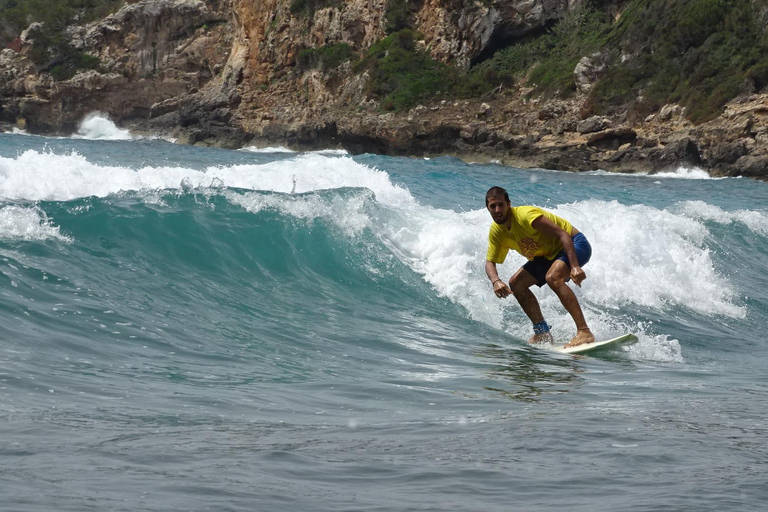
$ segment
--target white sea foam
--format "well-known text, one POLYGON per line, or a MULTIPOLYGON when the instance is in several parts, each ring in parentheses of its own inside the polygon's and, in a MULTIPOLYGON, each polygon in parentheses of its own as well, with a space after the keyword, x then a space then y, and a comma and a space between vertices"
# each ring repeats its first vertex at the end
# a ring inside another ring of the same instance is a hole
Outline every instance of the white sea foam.
POLYGON ((100 112, 93 112, 85 117, 78 127, 78 132, 72 137, 93 140, 129 140, 133 139, 129 131, 118 128, 109 118, 107 115, 100 112))
MULTIPOLYGON (((727 179, 720 177, 711 177, 707 171, 703 169, 695 167, 686 167, 682 166, 673 171, 669 171, 656 173, 644 173, 642 172, 629 175, 632 176, 641 176, 655 179, 659 178, 678 179, 706 180, 727 179)), ((619 173, 602 170, 588 171, 583 173, 589 175, 608 176, 629 176, 624 173, 619 173)), ((554 171, 557 172, 567 172, 565 171, 554 171)))
POLYGON ((157 169, 149 168, 136 171, 126 168, 101 166, 88 162, 86 158, 76 153, 65 155, 59 155, 28 150, 16 158, 0 158, 0 199, 11 200, 69 200, 91 196, 102 197, 123 191, 170 188, 179 188, 182 179, 190 174, 188 169, 176 168, 157 169))
POLYGON ((69 237, 65 236, 60 233, 60 228, 51 224, 51 222, 43 211, 37 207, 23 207, 14 205, 11 205, 0 208, 0 240, 17 240, 38 241, 50 239, 57 239, 66 242, 70 241, 69 237))
POLYGON ((168 190, 179 190, 202 187, 231 187, 252 190, 297 193, 345 187, 358 187, 371 189, 380 203, 404 206, 413 204, 414 200, 406 189, 392 184, 387 173, 357 163, 349 157, 331 158, 317 154, 300 155, 295 158, 262 164, 252 164, 223 167, 210 167, 202 171, 179 167, 146 167, 136 170, 124 167, 96 165, 75 152, 65 155, 29 150, 14 158, 0 158, 0 199, 13 200, 71 200, 90 196, 103 197, 121 192, 168 190))
POLYGON ((702 201, 685 201, 677 205, 680 212, 683 215, 697 220, 710 221, 721 224, 742 223, 755 233, 768 237, 768 211, 760 211, 738 210, 730 212, 716 206, 708 204, 702 201))
POLYGON ((366 195, 357 195, 350 197, 335 196, 328 200, 316 195, 266 195, 252 192, 243 194, 229 191, 224 196, 232 203, 242 207, 251 213, 255 213, 265 210, 277 211, 282 215, 310 221, 318 219, 324 219, 340 227, 347 235, 352 236, 359 234, 362 230, 370 226, 370 218, 365 213, 364 205, 367 199, 366 195))
POLYGON ((292 150, 281 146, 271 147, 265 147, 249 146, 240 149, 237 151, 241 151, 257 153, 296 153, 292 150))
POLYGON ((692 167, 679 167, 677 170, 657 173, 650 175, 655 178, 663 177, 664 178, 687 179, 713 179, 708 172, 700 168, 692 167))
POLYGON ((590 282, 585 284, 590 300, 604 307, 617 307, 630 304, 663 309, 675 306, 682 306, 703 314, 718 314, 741 318, 745 313, 744 309, 734 304, 735 292, 726 280, 715 270, 706 242, 709 233, 702 222, 675 213, 643 205, 626 206, 614 201, 590 200, 557 207, 554 212, 568 219, 588 236, 593 246, 593 255, 590 264, 590 282))
POLYGON ((313 152, 316 154, 328 156, 345 156, 349 155, 348 151, 341 149, 323 149, 325 150, 320 150, 313 152))
MULTIPOLYGON (((256 153, 296 153, 296 151, 280 146, 271 146, 265 147, 249 146, 240 149, 237 151, 242 151, 256 153)), ((349 154, 346 150, 340 149, 323 149, 325 150, 320 150, 309 152, 310 154, 314 154, 326 156, 348 156, 349 154)))

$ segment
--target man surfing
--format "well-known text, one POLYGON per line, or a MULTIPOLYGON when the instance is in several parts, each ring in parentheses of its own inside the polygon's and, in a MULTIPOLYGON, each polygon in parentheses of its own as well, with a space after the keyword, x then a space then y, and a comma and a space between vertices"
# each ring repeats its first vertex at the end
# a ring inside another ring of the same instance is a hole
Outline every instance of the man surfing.
POLYGON ((500 187, 491 187, 486 194, 486 206, 494 220, 489 232, 489 243, 485 267, 486 273, 492 283, 495 295, 501 299, 513 294, 525 313, 533 323, 534 333, 528 343, 553 342, 549 326, 544 319, 538 302, 530 287, 534 285, 541 287, 546 284, 553 290, 576 324, 577 333, 565 347, 571 347, 596 341, 587 324, 576 296, 566 283, 571 279, 579 287, 586 276, 581 266, 588 262, 591 256, 591 246, 586 237, 566 220, 540 208, 529 206, 512 207, 507 191, 500 187), (508 285, 499 277, 496 265, 503 263, 511 248, 529 259, 510 279, 508 285))

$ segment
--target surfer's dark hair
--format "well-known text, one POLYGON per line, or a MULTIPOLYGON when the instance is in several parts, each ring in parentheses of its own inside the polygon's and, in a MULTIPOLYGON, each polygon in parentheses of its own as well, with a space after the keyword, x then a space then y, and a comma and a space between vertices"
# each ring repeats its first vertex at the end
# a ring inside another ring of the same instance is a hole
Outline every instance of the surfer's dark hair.
POLYGON ((493 197, 501 197, 503 194, 505 201, 509 203, 510 201, 507 191, 503 187, 494 186, 487 191, 485 201, 486 207, 488 207, 489 199, 493 197))

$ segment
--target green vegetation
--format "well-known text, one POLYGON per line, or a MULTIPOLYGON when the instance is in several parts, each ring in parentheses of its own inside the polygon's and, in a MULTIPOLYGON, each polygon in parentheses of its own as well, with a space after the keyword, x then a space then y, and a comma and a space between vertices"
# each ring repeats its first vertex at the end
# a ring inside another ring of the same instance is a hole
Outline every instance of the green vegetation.
POLYGON ((413 15, 408 0, 387 0, 384 17, 385 21, 385 30, 388 35, 406 29, 413 29, 413 15))
POLYGON ((30 56, 40 69, 48 71, 58 80, 68 79, 80 69, 96 68, 98 60, 79 51, 69 45, 65 32, 67 26, 76 23, 83 24, 106 16, 123 5, 123 0, 0 0, 0 42, 5 47, 33 22, 43 22, 45 27, 33 34, 34 43, 30 56))
POLYGON ((333 6, 338 6, 342 4, 344 0, 292 0, 289 9, 292 14, 296 16, 306 15, 307 17, 312 18, 316 10, 326 7, 333 6))
POLYGON ((509 86, 521 75, 529 73, 529 84, 536 86, 537 93, 568 95, 575 91, 573 72, 576 65, 583 56, 599 51, 605 43, 610 28, 610 24, 605 14, 593 8, 587 7, 580 10, 572 12, 540 36, 529 39, 497 52, 491 58, 474 67, 469 75, 477 82, 485 82, 489 85, 501 86, 509 86))
POLYGON ((124 4, 124 0, 0 0, 0 44, 5 46, 14 39, 33 22, 44 22, 50 31, 62 32, 66 26, 77 20, 78 23, 84 23, 103 18, 115 11, 124 4))
POLYGON ((371 76, 369 94, 381 99, 384 108, 400 110, 437 97, 475 97, 508 87, 523 78, 534 88, 534 94, 568 96, 576 90, 573 73, 581 57, 597 54, 606 67, 592 89, 584 115, 629 111, 630 116, 641 118, 668 103, 678 103, 686 108, 686 115, 694 122, 703 122, 718 115, 726 102, 745 92, 762 90, 768 87, 768 36, 763 29, 768 21, 768 6, 749 0, 632 0, 616 23, 601 7, 601 1, 585 2, 584 7, 571 13, 544 32, 502 49, 467 72, 432 60, 427 53, 415 49, 416 32, 411 29, 412 15, 407 0, 388 0, 385 17, 387 30, 392 33, 374 46, 356 67, 357 71, 368 70, 371 76))
POLYGON ((424 101, 444 96, 456 89, 458 72, 455 68, 434 60, 425 52, 416 49, 417 34, 409 29, 404 29, 386 37, 372 46, 365 57, 355 65, 355 71, 359 73, 369 71, 368 94, 379 99, 386 110, 404 110, 424 101))
POLYGON ((614 55, 606 75, 593 90, 591 101, 593 112, 602 113, 629 104, 635 116, 644 116, 670 101, 685 106, 688 118, 695 122, 703 122, 718 115, 727 101, 744 92, 763 89, 768 83, 768 40, 763 30, 766 14, 756 3, 749 0, 634 0, 612 32, 607 42, 608 47, 620 48, 622 54, 632 56, 621 61, 621 55, 614 55))
POLYGON ((544 38, 544 46, 538 53, 542 55, 542 59, 533 69, 529 78, 529 82, 536 85, 539 91, 557 93, 567 95, 575 91, 574 70, 579 61, 582 57, 590 55, 600 50, 604 47, 610 27, 609 21, 602 12, 587 7, 581 10, 569 14, 557 24, 553 28, 544 38))
MULTIPOLYGON (((408 28, 402 28, 371 47, 368 53, 355 67, 357 72, 369 71, 369 95, 380 99, 386 110, 405 110, 421 102, 442 97, 461 98, 482 96, 500 88, 512 86, 519 76, 531 72, 530 82, 536 84, 538 92, 567 94, 575 90, 572 71, 580 58, 599 49, 607 36, 610 26, 604 14, 594 10, 586 9, 570 15, 545 34, 497 52, 493 57, 475 66, 469 71, 432 60, 427 52, 415 49, 418 33, 408 28)), ((391 29, 411 22, 406 0, 389 0, 386 13, 387 27, 391 29), (400 19, 399 25, 393 21, 400 19)))
POLYGON ((305 49, 299 52, 297 62, 298 67, 302 70, 315 69, 319 69, 326 73, 333 71, 343 63, 352 60, 354 53, 351 47, 345 43, 340 43, 316 48, 305 49))

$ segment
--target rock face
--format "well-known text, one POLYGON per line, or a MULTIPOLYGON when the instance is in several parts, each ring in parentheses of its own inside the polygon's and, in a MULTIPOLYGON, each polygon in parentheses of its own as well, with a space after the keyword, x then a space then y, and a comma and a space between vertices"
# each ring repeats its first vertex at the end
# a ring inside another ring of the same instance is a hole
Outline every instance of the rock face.
POLYGON ((600 53, 586 56, 581 59, 574 70, 574 80, 577 88, 583 93, 589 92, 597 78, 605 69, 605 65, 601 59, 600 53))
MULTIPOLYGON (((765 179, 768 175, 768 95, 750 95, 733 102, 721 117, 697 127, 689 124, 678 105, 668 105, 643 121, 629 125, 624 117, 581 117, 590 87, 605 69, 599 54, 585 55, 573 71, 578 93, 569 100, 529 98, 526 87, 512 88, 478 100, 444 101, 418 106, 406 113, 386 113, 367 94, 368 73, 356 74, 348 61, 330 70, 297 67, 298 56, 304 49, 327 47, 344 42, 359 57, 385 36, 388 0, 170 0, 138 0, 103 20, 84 26, 68 27, 70 45, 100 60, 100 67, 59 82, 29 62, 30 40, 41 27, 30 27, 19 39, 15 48, 0 51, 0 127, 16 125, 35 133, 71 133, 86 114, 97 110, 109 114, 117 123, 134 131, 166 134, 186 143, 239 147, 247 143, 288 145, 300 149, 343 147, 352 152, 372 152, 394 155, 456 154, 470 160, 495 160, 514 166, 583 170, 602 169, 620 172, 655 172, 685 165, 701 166, 716 175, 745 175, 765 179)), ((417 43, 437 60, 467 67, 520 37, 539 34, 582 3, 578 0, 424 0, 410 3, 412 21, 423 38, 417 43)), ((608 2, 618 10, 622 0, 608 2)))
POLYGON ((539 31, 552 22, 562 18, 575 2, 569 2, 561 0, 525 0, 521 1, 493 0, 483 2, 432 0, 426 0, 417 15, 419 29, 425 36, 425 41, 435 59, 447 62, 455 61, 466 67, 494 51, 504 46, 509 42, 539 31))
POLYGON ((22 51, 18 53, 6 50, 0 64, 0 72, 4 79, 0 87, 3 106, 1 121, 12 122, 24 119, 29 130, 40 133, 54 133, 71 131, 83 116, 94 110, 106 111, 116 119, 128 121, 148 118, 153 104, 184 95, 201 88, 220 75, 231 52, 231 25, 225 16, 199 0, 143 0, 126 6, 117 13, 89 26, 70 27, 68 34, 72 46, 98 58, 101 64, 100 69, 83 72, 66 81, 56 83, 46 74, 36 74, 34 67, 26 58, 30 43, 22 37, 22 51))

